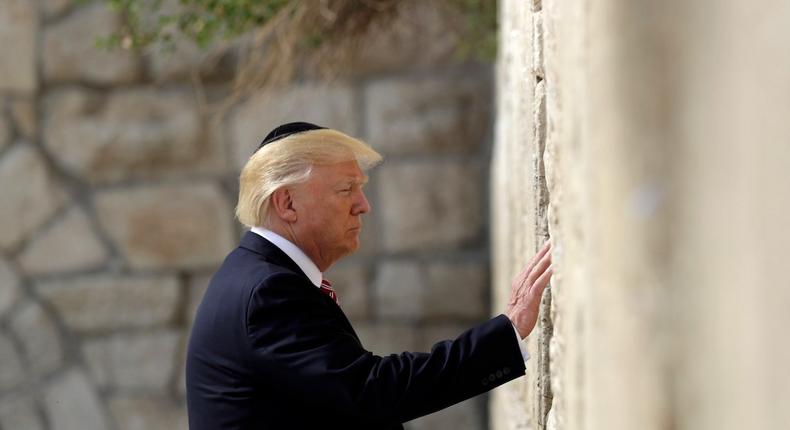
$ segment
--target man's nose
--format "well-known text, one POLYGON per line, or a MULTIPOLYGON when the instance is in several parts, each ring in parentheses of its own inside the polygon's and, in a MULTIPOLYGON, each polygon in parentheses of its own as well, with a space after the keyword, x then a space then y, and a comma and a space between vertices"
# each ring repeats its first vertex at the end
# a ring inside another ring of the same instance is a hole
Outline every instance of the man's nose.
POLYGON ((352 207, 352 211, 354 215, 358 215, 370 212, 371 207, 363 191, 359 190, 357 193, 357 196, 353 206, 352 207))

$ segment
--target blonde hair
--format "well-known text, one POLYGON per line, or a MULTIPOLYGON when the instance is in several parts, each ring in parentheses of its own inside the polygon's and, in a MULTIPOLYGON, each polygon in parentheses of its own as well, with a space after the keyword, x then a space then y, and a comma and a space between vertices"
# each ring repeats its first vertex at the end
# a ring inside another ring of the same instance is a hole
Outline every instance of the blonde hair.
POLYGON ((338 131, 330 129, 320 129, 297 133, 265 145, 254 153, 241 171, 238 203, 235 212, 239 221, 248 227, 260 226, 264 227, 268 226, 271 197, 275 190, 285 186, 306 182, 309 178, 312 171, 312 166, 318 164, 330 164, 355 160, 363 171, 371 168, 382 161, 382 156, 363 142, 338 131))

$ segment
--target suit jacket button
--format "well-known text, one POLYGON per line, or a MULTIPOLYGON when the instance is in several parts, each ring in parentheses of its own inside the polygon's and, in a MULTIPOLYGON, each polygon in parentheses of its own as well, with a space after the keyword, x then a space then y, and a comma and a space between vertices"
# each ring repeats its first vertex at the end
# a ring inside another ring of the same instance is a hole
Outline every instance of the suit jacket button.
POLYGON ((508 375, 510 372, 510 371, 509 367, 504 367, 503 372, 504 375, 508 375))
POLYGON ((487 378, 483 378, 481 382, 482 385, 485 386, 488 384, 488 380, 487 378))
POLYGON ((488 378, 488 380, 492 382, 496 379, 494 374, 490 374, 488 378))
POLYGON ((501 371, 497 371, 496 373, 496 377, 498 378, 502 378, 503 374, 503 372, 501 371))

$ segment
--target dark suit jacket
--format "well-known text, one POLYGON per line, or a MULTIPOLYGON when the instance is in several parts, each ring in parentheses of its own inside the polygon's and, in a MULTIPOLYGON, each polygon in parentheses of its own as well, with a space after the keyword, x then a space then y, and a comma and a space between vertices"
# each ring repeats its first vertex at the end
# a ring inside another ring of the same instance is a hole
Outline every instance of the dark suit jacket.
POLYGON ((190 429, 303 429, 326 428, 361 429, 398 429, 405 422, 472 397, 524 374, 524 363, 510 322, 503 314, 467 331, 454 340, 436 343, 430 353, 404 353, 382 357, 365 350, 351 325, 339 307, 313 285, 295 263, 277 247, 255 233, 248 232, 242 239, 240 246, 230 253, 211 281, 197 312, 188 348, 186 374, 188 410, 190 429))

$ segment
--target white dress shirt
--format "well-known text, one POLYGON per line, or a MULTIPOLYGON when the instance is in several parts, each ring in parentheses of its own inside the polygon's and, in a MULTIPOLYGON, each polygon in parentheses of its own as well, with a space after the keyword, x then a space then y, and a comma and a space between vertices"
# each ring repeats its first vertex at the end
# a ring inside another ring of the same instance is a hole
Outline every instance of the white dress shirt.
MULTIPOLYGON (((301 249, 291 242, 273 231, 260 227, 252 227, 251 231, 261 236, 276 246, 295 262, 308 278, 316 287, 320 287, 323 277, 322 273, 315 264, 301 249)), ((514 332, 524 361, 529 359, 526 340, 521 339, 515 326, 513 325, 514 332)))

